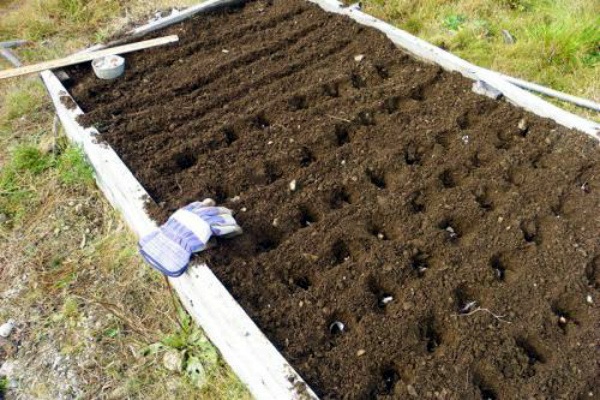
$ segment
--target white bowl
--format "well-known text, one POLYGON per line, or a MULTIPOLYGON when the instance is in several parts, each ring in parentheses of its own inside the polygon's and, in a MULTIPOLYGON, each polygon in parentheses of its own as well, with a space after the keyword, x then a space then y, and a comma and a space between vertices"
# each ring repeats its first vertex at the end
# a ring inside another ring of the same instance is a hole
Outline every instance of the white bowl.
POLYGON ((114 79, 120 76, 124 73, 125 65, 125 58, 115 55, 106 56, 92 60, 92 66, 95 73, 98 78, 107 80, 114 79))

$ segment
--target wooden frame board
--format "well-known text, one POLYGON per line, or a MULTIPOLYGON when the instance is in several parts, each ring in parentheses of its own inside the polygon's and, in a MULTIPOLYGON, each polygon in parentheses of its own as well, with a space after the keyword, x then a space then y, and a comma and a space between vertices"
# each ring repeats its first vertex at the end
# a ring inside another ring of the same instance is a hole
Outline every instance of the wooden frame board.
MULTIPOLYGON (((315 394, 269 341, 206 265, 192 265, 183 276, 169 279, 185 307, 194 319, 204 330, 208 337, 219 350, 228 364, 257 399, 317 399, 315 394)), ((142 236, 154 229, 156 225, 145 212, 144 204, 149 195, 109 145, 97 143, 98 132, 93 128, 84 128, 77 121, 77 117, 83 113, 79 107, 67 108, 63 101, 65 97, 73 100, 55 74, 49 70, 40 74, 56 108, 59 117, 69 138, 82 147, 95 171, 98 185, 114 207, 120 210, 128 224, 137 235, 142 236)), ((370 16, 353 7, 345 7, 336 0, 307 0, 317 4, 326 11, 346 15, 361 24, 373 27, 385 33, 395 44, 425 62, 437 64, 447 70, 456 71, 473 80, 482 80, 499 91, 514 104, 543 117, 550 118, 567 127, 577 129, 598 139, 600 135, 600 124, 581 118, 550 104, 502 79, 498 74, 469 63, 403 31, 370 16)), ((245 0, 209 0, 181 12, 130 31, 130 36, 137 37, 182 21, 196 14, 241 3, 245 0)), ((87 50, 105 48, 101 45, 87 50)))

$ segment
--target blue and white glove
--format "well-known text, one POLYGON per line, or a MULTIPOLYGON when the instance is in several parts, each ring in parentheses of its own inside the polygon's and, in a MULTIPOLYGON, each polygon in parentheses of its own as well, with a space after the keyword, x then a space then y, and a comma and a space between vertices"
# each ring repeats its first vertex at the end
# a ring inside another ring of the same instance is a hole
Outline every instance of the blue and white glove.
POLYGON ((233 237, 242 233, 242 229, 240 228, 232 215, 232 211, 223 207, 216 207, 213 199, 205 199, 204 201, 192 203, 174 213, 164 225, 142 238, 139 242, 140 253, 149 264, 164 274, 173 277, 181 276, 186 270, 192 253, 200 252, 205 249, 211 236, 233 237))

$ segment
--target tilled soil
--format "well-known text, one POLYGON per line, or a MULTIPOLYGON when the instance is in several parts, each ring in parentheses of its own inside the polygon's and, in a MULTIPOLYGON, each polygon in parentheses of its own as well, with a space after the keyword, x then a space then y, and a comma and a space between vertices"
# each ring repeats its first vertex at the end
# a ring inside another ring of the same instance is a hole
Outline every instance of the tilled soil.
POLYGON ((381 34, 299 0, 273 0, 196 18, 158 34, 180 34, 180 44, 128 55, 126 77, 108 83, 95 79, 86 66, 73 70, 73 94, 86 113, 84 123, 96 125, 159 205, 150 207, 154 216, 161 221, 181 205, 210 196, 234 210, 246 234, 233 240, 219 241, 217 247, 201 255, 257 324, 314 389, 325 398, 450 398, 454 399, 585 398, 600 396, 600 217, 600 154, 595 141, 501 101, 494 101, 470 92, 471 81, 408 57, 381 34))

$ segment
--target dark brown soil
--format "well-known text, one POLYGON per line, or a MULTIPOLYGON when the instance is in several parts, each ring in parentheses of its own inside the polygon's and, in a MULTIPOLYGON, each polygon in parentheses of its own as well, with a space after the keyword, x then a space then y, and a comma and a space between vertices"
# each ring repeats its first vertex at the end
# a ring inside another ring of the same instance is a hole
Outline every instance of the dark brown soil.
POLYGON ((305 379, 323 398, 564 399, 600 397, 600 153, 594 141, 501 101, 494 101, 470 92, 471 81, 416 61, 397 49, 383 35, 299 0, 276 0, 272 3, 254 2, 241 9, 199 17, 159 34, 180 34, 179 45, 128 55, 126 77, 113 82, 97 81, 86 67, 71 71, 77 83, 71 90, 87 114, 84 121, 96 125, 160 206, 151 210, 159 221, 185 203, 211 196, 234 211, 246 233, 202 255, 242 306, 305 379))

